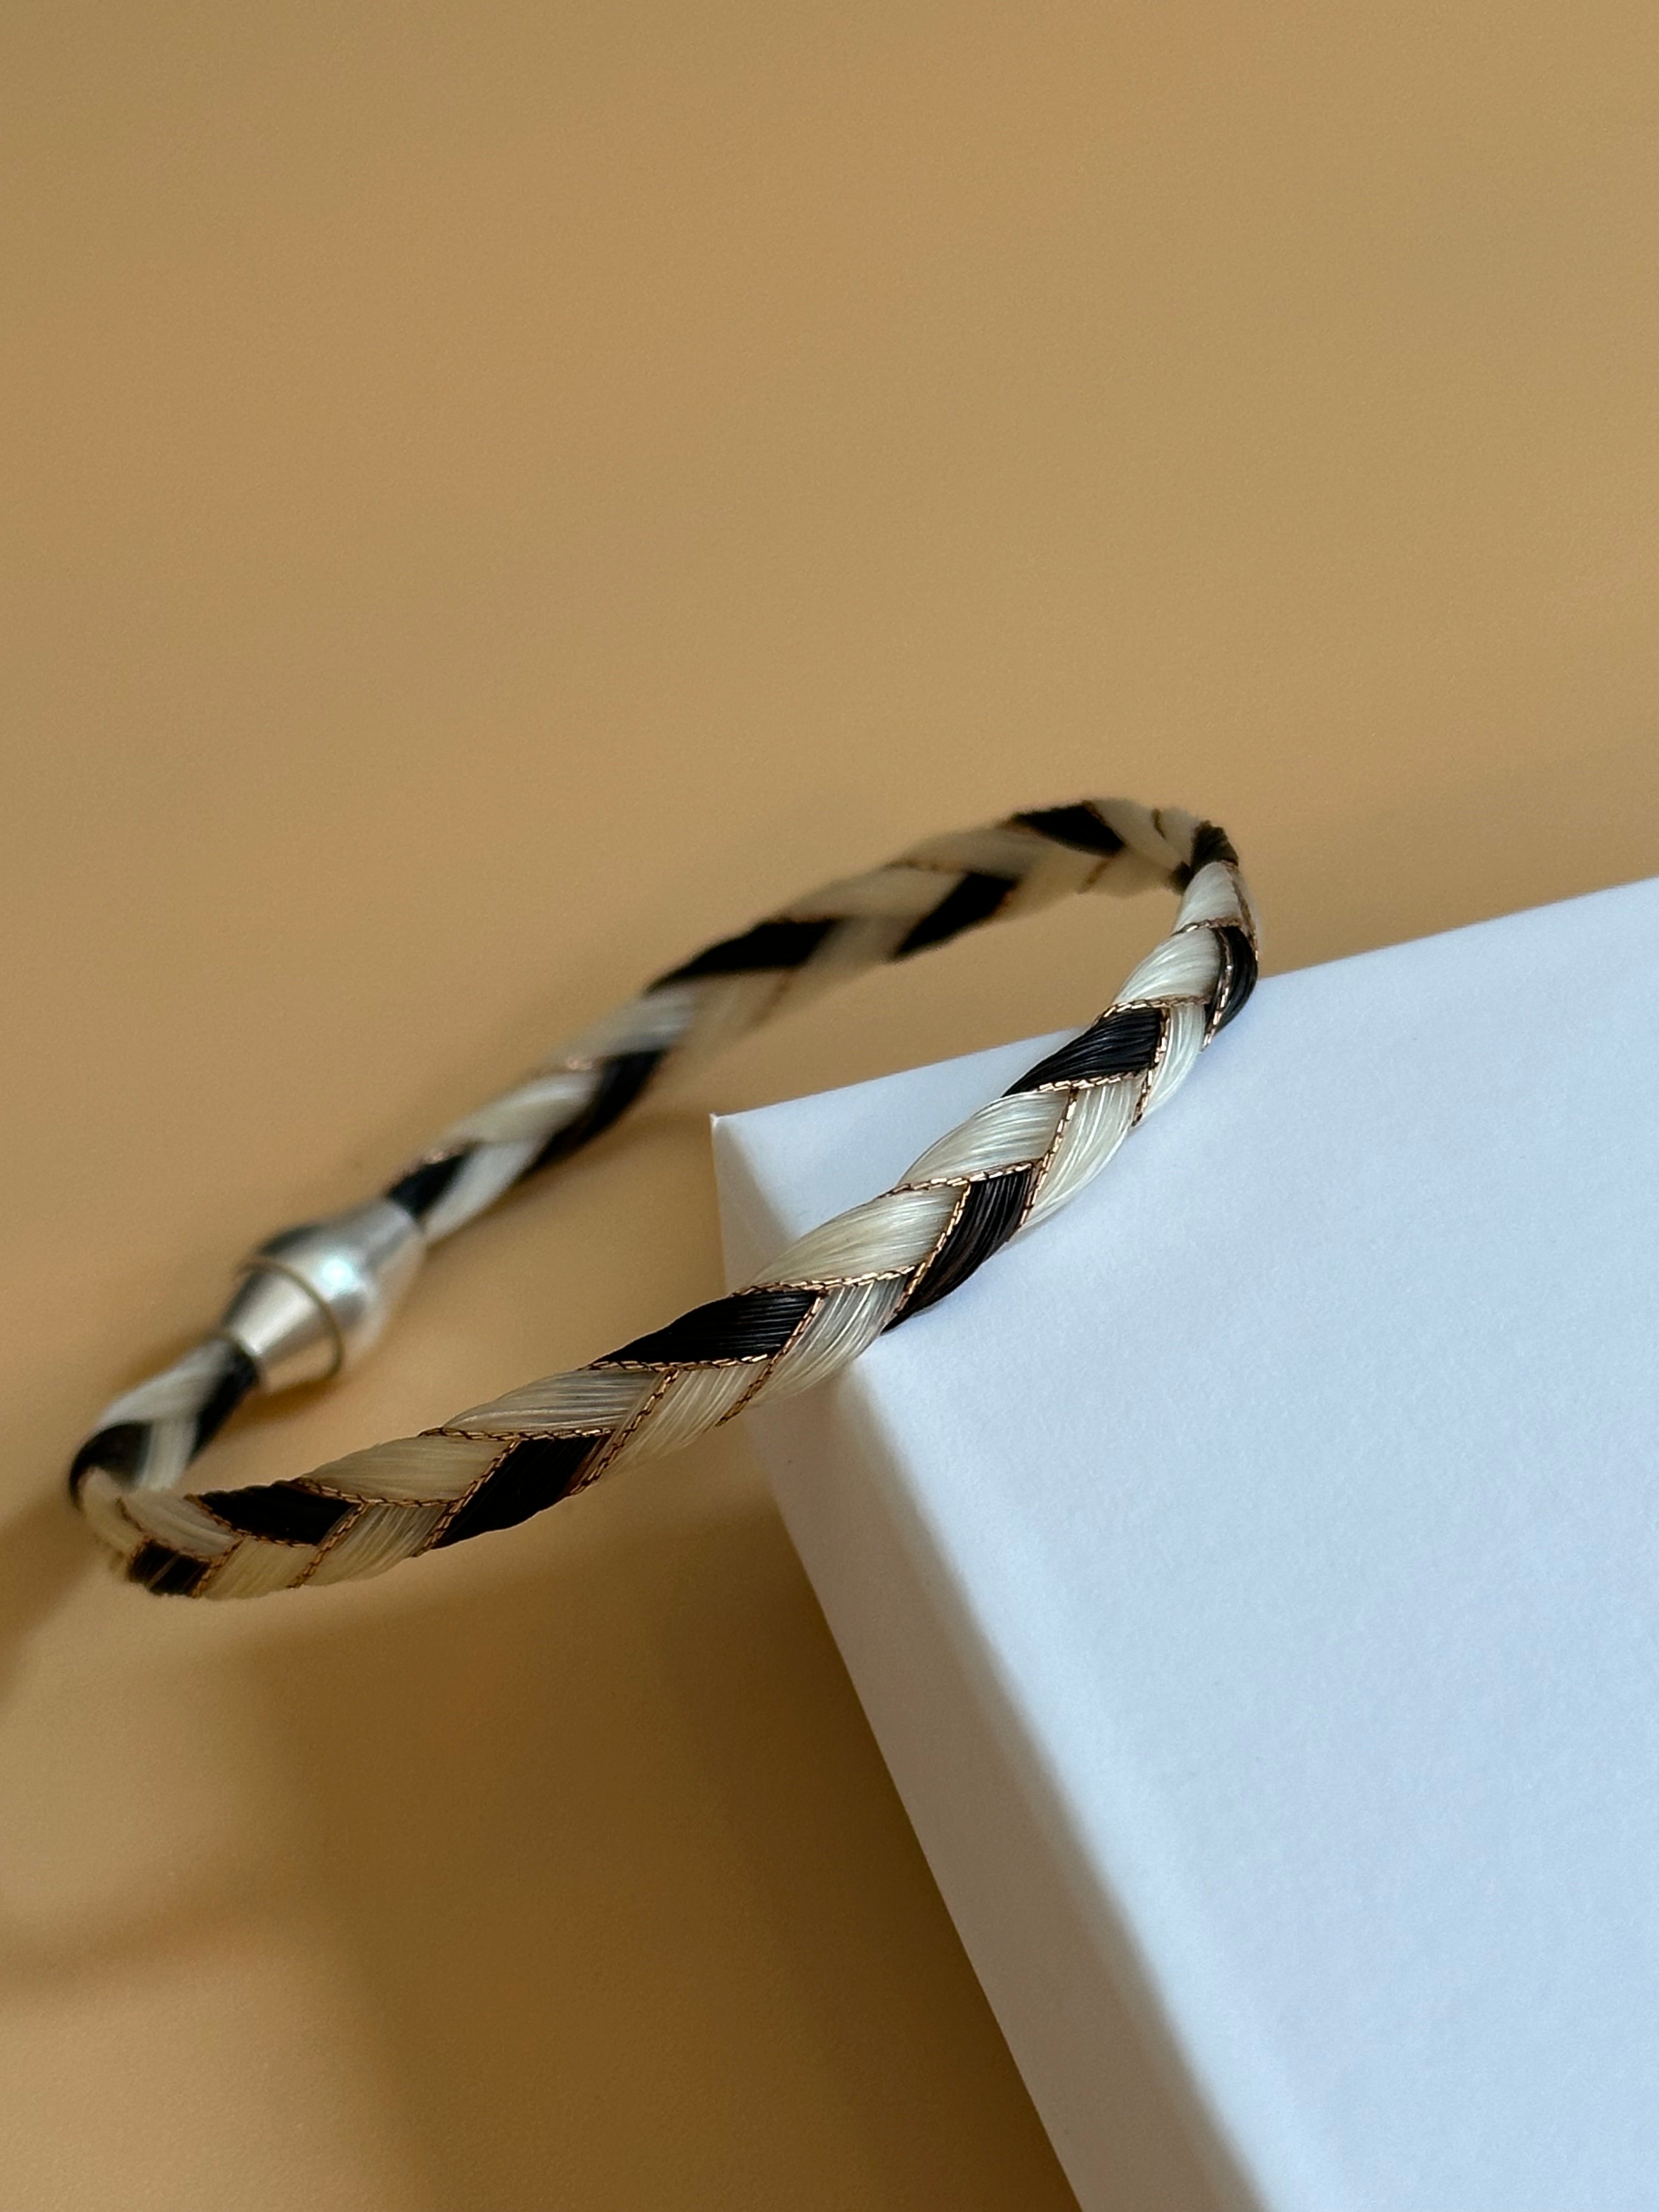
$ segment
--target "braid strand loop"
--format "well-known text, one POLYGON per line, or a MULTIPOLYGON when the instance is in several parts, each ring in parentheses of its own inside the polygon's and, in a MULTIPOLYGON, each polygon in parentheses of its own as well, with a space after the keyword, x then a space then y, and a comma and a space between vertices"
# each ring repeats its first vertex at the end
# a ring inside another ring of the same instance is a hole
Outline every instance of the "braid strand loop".
POLYGON ((1256 975, 1255 927, 1234 850, 1223 832, 1182 812, 1099 799, 1020 814, 986 828, 931 839, 866 874, 838 881, 698 955, 566 1043, 521 1083, 454 1124, 370 1206, 262 1246, 217 1332, 107 1408, 70 1470, 76 1498, 130 1579, 156 1593, 226 1599, 371 1576, 414 1555, 520 1523, 631 1461, 676 1449, 755 1403, 813 1387, 957 1287, 1012 1237, 1046 1218, 1098 1173, 1140 1119, 1166 1101, 1249 995, 1256 975), (1081 890, 1129 891, 1162 884, 1181 895, 1176 922, 1097 1020, 929 1147, 894 1188, 809 1232, 753 1282, 580 1368, 527 1384, 422 1433, 348 1455, 303 1477, 229 1490, 187 1486, 190 1465, 249 1394, 334 1372, 376 1337, 427 1248, 463 1227, 514 1185, 587 1145, 613 1124, 671 1063, 694 1060, 852 975, 1081 890))

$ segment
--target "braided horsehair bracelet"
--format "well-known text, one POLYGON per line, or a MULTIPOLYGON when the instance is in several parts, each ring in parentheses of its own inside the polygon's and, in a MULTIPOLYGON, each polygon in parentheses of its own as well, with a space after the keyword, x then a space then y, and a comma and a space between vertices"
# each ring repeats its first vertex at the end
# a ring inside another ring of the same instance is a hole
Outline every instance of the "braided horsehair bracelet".
POLYGON ((377 1200, 326 1222, 283 1232, 256 1251, 216 1332, 109 1407, 72 1463, 72 1492, 130 1578, 155 1593, 223 1598, 368 1577, 411 1556, 523 1522, 628 1461, 681 1446, 756 1401, 808 1388, 849 1363, 880 1334, 945 1297, 1013 1235, 1052 1213, 1097 1173, 1141 1116, 1167 1098, 1249 996, 1256 975, 1255 924, 1232 846, 1221 830, 1182 812, 1101 799, 1017 815, 988 828, 931 839, 873 872, 830 884, 678 968, 564 1046, 519 1085, 455 1124, 377 1200), (1160 882, 1182 895, 1176 925, 1096 1022, 929 1148, 893 1188, 805 1235, 753 1282, 586 1366, 535 1382, 421 1434, 352 1453, 301 1478, 229 1490, 183 1488, 187 1468, 246 1397, 336 1374, 374 1342, 429 1245, 450 1235, 538 1170, 571 1155, 613 1124, 668 1063, 702 1054, 848 975, 944 942, 991 918, 1035 910, 1073 890, 1132 890, 1160 882))

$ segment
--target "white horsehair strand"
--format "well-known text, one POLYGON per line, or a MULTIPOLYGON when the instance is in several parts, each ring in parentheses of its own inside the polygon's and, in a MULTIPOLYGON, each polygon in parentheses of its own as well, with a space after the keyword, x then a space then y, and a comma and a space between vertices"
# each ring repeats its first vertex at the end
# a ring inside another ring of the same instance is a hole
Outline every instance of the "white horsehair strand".
POLYGON ((991 1103, 933 1145, 907 1171, 902 1182, 908 1185, 956 1181, 1041 1160, 1049 1149, 1065 1112, 1067 1099, 1062 1091, 1041 1091, 991 1103))

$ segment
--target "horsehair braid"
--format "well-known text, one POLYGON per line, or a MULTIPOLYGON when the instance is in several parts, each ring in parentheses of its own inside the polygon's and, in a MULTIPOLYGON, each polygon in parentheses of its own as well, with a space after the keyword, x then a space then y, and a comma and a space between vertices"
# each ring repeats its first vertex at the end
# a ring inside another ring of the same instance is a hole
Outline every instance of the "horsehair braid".
POLYGON ((1170 1097, 1256 980, 1255 928, 1233 848, 1222 831, 1185 813, 1098 799, 1016 815, 989 827, 925 841, 876 871, 833 883, 675 969, 564 1046, 516 1087, 453 1125, 377 1200, 334 1220, 286 1232, 258 1249, 217 1331, 109 1407, 70 1469, 74 1496, 130 1579, 155 1592, 220 1599, 367 1577, 410 1557, 524 1522, 627 1462, 678 1447, 757 1401, 808 1388, 849 1363, 878 1336, 954 1291, 1011 1237, 1051 1214, 1097 1172, 1142 1115, 1170 1097), (1173 933, 1140 964, 1100 1018, 930 1147, 893 1188, 810 1232, 749 1285, 578 1369, 532 1382, 420 1435, 361 1449, 301 1477, 234 1489, 185 1488, 185 1470, 246 1395, 336 1373, 376 1336, 427 1247, 457 1231, 514 1186, 587 1144, 612 1125, 670 1063, 702 1054, 842 978, 1084 890, 1131 890, 1161 882, 1182 895, 1173 933))

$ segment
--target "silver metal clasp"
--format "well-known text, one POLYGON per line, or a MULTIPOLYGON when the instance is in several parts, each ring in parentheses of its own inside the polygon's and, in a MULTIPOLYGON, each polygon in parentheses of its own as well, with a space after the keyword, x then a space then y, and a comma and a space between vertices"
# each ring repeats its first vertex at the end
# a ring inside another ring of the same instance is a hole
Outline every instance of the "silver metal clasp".
POLYGON ((284 1231, 262 1244, 246 1262, 245 1275, 220 1325, 220 1333, 240 1345, 252 1360, 267 1392, 330 1377, 352 1365, 376 1343, 417 1271, 427 1247, 419 1226, 401 1205, 383 1199, 330 1219, 284 1231))

